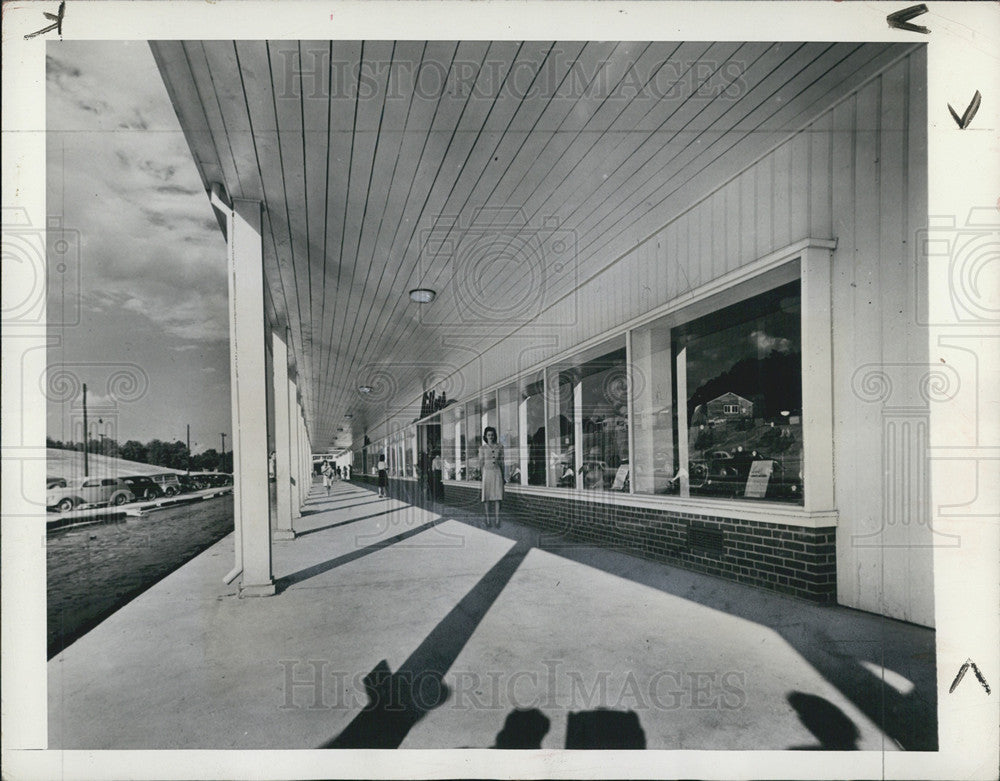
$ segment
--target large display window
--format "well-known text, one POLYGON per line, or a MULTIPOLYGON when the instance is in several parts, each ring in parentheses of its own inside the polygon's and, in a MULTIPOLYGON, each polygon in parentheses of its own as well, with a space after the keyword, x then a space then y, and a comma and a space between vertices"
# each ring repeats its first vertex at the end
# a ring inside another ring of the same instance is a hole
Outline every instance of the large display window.
POLYGON ((464 462, 467 466, 464 474, 458 479, 471 480, 480 480, 480 474, 478 456, 478 451, 482 433, 482 403, 477 399, 468 402, 465 406, 465 437, 463 447, 464 462))
POLYGON ((628 490, 628 387, 625 340, 622 336, 611 341, 584 351, 551 367, 547 375, 549 466, 549 486, 590 490, 628 490))
POLYGON ((545 382, 543 371, 522 380, 520 384, 519 426, 522 481, 524 485, 523 475, 527 476, 526 484, 534 486, 546 486, 546 433, 544 393, 545 382))
POLYGON ((634 331, 633 354, 638 375, 649 381, 636 388, 635 445, 637 452, 635 491, 645 493, 804 503, 801 307, 800 284, 797 280, 683 323, 671 316, 634 331))
POLYGON ((404 442, 405 476, 412 478, 416 476, 415 467, 417 459, 417 452, 416 429, 411 427, 404 430, 404 442))
POLYGON ((527 448, 522 446, 519 437, 519 410, 520 394, 516 383, 512 383, 498 390, 498 410, 497 427, 499 434, 499 442, 503 449, 504 457, 504 475, 509 484, 526 484, 527 460, 527 448), (522 469, 522 449, 525 464, 522 469))
POLYGON ((462 439, 460 434, 461 428, 462 406, 456 405, 444 409, 441 414, 441 443, 442 479, 455 480, 461 458, 461 445, 462 439))
POLYGON ((580 466, 577 487, 587 490, 614 490, 625 491, 629 490, 628 395, 628 376, 626 370, 626 350, 623 346, 601 354, 583 362, 578 369, 579 383, 579 420, 580 466))
POLYGON ((578 382, 578 375, 575 368, 571 366, 563 367, 558 365, 547 370, 546 375, 546 414, 548 441, 548 486, 553 487, 575 487, 578 468, 576 448, 576 430, 575 398, 578 382))
POLYGON ((497 392, 490 392, 483 395, 480 401, 481 407, 481 424, 479 430, 479 442, 482 443, 482 434, 486 427, 491 427, 498 429, 499 424, 498 420, 497 397, 497 392))

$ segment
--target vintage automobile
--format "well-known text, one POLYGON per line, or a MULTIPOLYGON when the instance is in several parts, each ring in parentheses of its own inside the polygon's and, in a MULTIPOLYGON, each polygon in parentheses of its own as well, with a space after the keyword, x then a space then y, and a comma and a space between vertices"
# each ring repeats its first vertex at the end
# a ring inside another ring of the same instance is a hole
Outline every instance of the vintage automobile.
POLYGON ((754 462, 761 461, 770 461, 770 475, 767 479, 765 499, 797 500, 802 498, 802 476, 792 468, 796 462, 784 463, 782 459, 772 458, 755 450, 733 452, 729 458, 709 459, 708 464, 708 471, 703 483, 698 488, 698 493, 719 496, 744 497, 749 476, 754 462))
POLYGON ((168 498, 180 493, 182 489, 180 481, 177 474, 173 473, 161 473, 150 476, 152 480, 168 498))
POLYGON ((119 506, 135 500, 135 496, 127 483, 120 479, 113 478, 86 477, 66 480, 64 486, 54 487, 48 490, 46 496, 46 506, 49 511, 67 512, 84 505, 110 505, 119 506))
POLYGON ((204 472, 200 473, 193 473, 188 476, 200 489, 212 487, 223 487, 233 484, 233 476, 227 473, 209 472, 204 472))
MULTIPOLYGON (((770 457, 756 450, 745 450, 739 448, 731 452, 722 450, 711 451, 702 458, 694 458, 689 463, 689 483, 692 494, 722 497, 745 497, 746 487, 754 461, 771 461, 771 473, 767 481, 765 499, 800 500, 803 494, 802 474, 794 468, 801 462, 797 460, 770 457)), ((677 476, 668 480, 670 492, 677 490, 677 476)))
POLYGON ((164 495, 164 491, 150 476, 140 475, 128 475, 121 478, 130 488, 132 492, 138 499, 147 500, 158 498, 164 495))
POLYGON ((205 486, 202 483, 196 479, 195 475, 181 474, 176 476, 180 493, 181 492, 190 492, 199 490, 205 486))

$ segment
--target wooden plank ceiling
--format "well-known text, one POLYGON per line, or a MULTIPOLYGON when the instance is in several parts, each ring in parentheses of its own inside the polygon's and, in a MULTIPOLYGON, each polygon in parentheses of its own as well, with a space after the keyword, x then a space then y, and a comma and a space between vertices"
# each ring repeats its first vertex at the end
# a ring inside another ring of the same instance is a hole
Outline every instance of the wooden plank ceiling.
POLYGON ((441 379, 441 365, 466 363, 443 348, 449 335, 462 334, 465 355, 490 346, 596 273, 823 110, 892 54, 879 44, 684 42, 348 41, 318 42, 153 42, 153 52, 206 187, 219 182, 230 196, 263 202, 269 320, 289 328, 290 346, 314 449, 349 447, 383 418, 387 400, 402 406, 441 379), (422 307, 409 301, 408 291, 419 286, 437 290, 435 303, 422 307), (377 405, 357 389, 380 382, 377 405))

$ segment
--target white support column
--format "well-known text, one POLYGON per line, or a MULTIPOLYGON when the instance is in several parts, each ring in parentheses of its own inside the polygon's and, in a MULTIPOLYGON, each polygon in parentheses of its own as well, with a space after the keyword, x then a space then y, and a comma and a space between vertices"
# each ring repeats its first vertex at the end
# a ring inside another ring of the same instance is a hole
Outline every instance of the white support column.
POLYGON ((304 450, 303 467, 303 503, 307 499, 312 486, 312 448, 304 418, 304 409, 303 411, 303 446, 304 450))
POLYGON ((301 416, 301 408, 297 403, 296 410, 296 422, 298 429, 299 453, 299 471, 297 483, 298 489, 298 498, 300 506, 304 505, 306 498, 306 489, 304 477, 305 455, 305 444, 304 431, 301 416))
POLYGON ((273 374, 275 421, 275 430, 277 515, 273 539, 280 540, 294 539, 296 535, 292 523, 292 469, 297 460, 293 461, 293 450, 294 442, 291 435, 292 418, 290 418, 288 365, 287 360, 287 341, 278 332, 272 331, 273 374))
POLYGON ((261 229, 261 207, 259 202, 234 199, 228 237, 228 268, 230 323, 230 349, 233 427, 232 432, 234 487, 234 517, 237 547, 237 566, 243 568, 239 596, 263 596, 275 593, 271 564, 271 538, 269 514, 268 446, 266 415, 260 413, 266 406, 264 287, 261 229))
POLYGON ((288 379, 288 400, 287 407, 288 411, 290 444, 289 449, 291 462, 290 470, 289 496, 291 517, 293 521, 301 516, 301 503, 302 462, 301 435, 298 413, 297 392, 297 386, 294 380, 288 379))
POLYGON ((303 493, 304 491, 303 504, 306 500, 312 487, 312 449, 304 417, 304 409, 303 411, 303 447, 304 451, 303 466, 303 493))
POLYGON ((304 502, 307 498, 312 487, 312 448, 307 428, 305 424, 304 411, 303 409, 303 442, 304 448, 303 471, 303 476, 304 502))

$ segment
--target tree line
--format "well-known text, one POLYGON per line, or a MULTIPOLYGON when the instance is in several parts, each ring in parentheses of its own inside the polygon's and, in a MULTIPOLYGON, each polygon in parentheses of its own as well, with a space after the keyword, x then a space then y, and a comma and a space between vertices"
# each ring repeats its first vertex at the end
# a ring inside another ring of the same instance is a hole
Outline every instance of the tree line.
MULTIPOLYGON (((117 440, 107 438, 103 439, 90 439, 86 445, 87 453, 95 454, 179 470, 232 472, 232 451, 220 454, 214 447, 197 454, 191 454, 186 444, 178 440, 169 443, 155 438, 144 444, 132 439, 120 444, 117 440)), ((65 442, 47 437, 47 447, 83 452, 85 447, 83 442, 65 442)))

